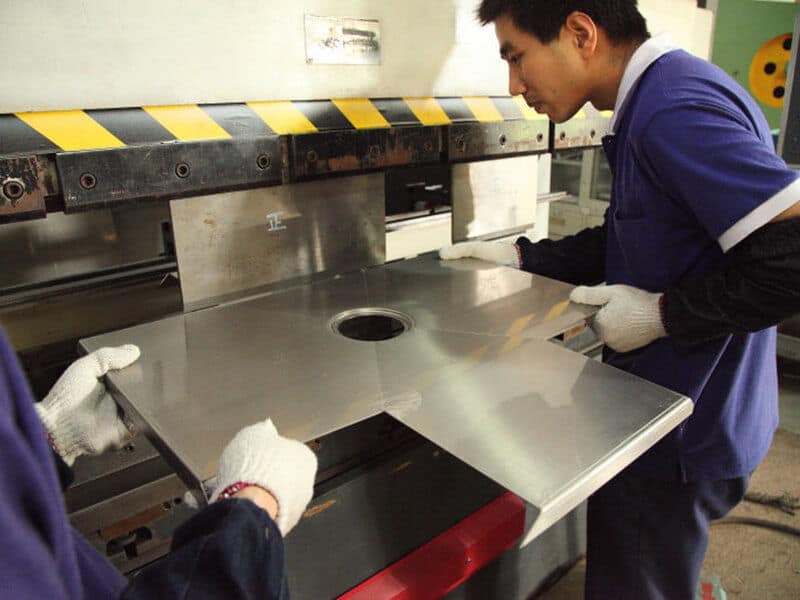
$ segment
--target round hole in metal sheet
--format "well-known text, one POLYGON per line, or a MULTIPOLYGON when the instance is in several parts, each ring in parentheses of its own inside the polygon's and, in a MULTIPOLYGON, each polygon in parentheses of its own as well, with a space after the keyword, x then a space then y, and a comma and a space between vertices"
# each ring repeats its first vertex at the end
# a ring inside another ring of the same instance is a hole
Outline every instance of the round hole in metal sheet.
POLYGON ((353 340, 373 342, 389 340, 398 337, 413 327, 413 321, 410 316, 390 309, 378 308, 358 308, 340 313, 332 318, 330 322, 330 327, 333 332, 353 340))

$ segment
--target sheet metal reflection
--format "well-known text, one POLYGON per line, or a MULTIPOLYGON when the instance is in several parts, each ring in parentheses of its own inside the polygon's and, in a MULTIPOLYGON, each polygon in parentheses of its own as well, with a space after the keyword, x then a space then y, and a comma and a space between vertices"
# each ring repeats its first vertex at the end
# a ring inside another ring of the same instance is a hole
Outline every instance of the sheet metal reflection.
POLYGON ((384 411, 532 503, 540 513, 532 535, 553 523, 685 418, 691 410, 690 400, 544 341, 584 321, 590 312, 567 302, 569 285, 472 260, 445 264, 429 257, 398 263, 84 340, 85 350, 128 342, 140 345, 143 355, 135 365, 109 377, 120 401, 185 477, 204 480, 214 475, 220 451, 239 428, 269 415, 285 435, 308 441, 384 411), (409 314, 415 327, 395 339, 377 342, 354 341, 333 333, 329 321, 340 312, 361 307, 383 307, 409 314))
POLYGON ((540 512, 527 542, 561 518, 691 414, 691 402, 687 398, 545 341, 530 338, 514 343, 501 339, 426 331, 424 340, 401 339, 391 347, 378 347, 378 364, 386 412, 531 503, 540 512), (432 354, 447 348, 458 348, 462 353, 458 361, 432 360, 432 354))

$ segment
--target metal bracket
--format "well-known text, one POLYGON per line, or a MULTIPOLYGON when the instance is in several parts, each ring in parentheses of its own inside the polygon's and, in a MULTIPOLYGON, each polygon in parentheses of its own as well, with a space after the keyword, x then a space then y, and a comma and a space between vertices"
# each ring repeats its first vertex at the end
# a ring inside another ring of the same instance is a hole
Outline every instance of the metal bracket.
POLYGON ((0 159, 0 223, 23 220, 46 217, 46 209, 44 200, 46 184, 44 167, 38 156, 27 156, 0 159))
POLYGON ((566 122, 554 125, 554 150, 560 150, 598 146, 602 145, 602 139, 608 132, 610 119, 603 117, 596 118, 574 118, 566 122))
POLYGON ((74 212, 108 206, 140 199, 161 199, 199 195, 222 191, 281 184, 281 169, 280 138, 276 135, 264 137, 193 142, 181 142, 107 150, 63 153, 55 155, 65 203, 65 212, 74 212))
POLYGON ((507 121, 492 123, 463 123, 450 126, 448 143, 449 157, 451 161, 461 161, 525 153, 547 152, 548 146, 549 120, 535 120, 533 121, 507 121))

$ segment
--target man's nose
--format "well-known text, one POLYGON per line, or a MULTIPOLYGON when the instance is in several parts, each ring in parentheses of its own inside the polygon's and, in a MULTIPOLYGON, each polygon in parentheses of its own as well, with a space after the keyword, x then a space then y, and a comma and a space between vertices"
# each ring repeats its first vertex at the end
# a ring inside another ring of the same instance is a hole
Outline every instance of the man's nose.
POLYGON ((509 65, 509 92, 511 96, 515 96, 523 94, 528 90, 518 73, 518 70, 511 65, 509 65))

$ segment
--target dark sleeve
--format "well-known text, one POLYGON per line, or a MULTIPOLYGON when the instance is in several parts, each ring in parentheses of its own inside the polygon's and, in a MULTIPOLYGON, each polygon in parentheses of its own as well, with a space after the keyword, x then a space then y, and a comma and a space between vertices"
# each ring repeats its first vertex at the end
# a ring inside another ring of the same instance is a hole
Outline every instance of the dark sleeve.
POLYGON ((57 471, 62 492, 66 490, 71 485, 74 480, 74 474, 72 470, 56 452, 51 448, 52 455, 57 471))
POLYGON ((522 266, 522 270, 576 285, 595 285, 605 281, 606 245, 606 222, 601 226, 585 229, 576 234, 555 241, 547 239, 534 243, 524 237, 519 238, 516 243, 519 249, 522 266))
POLYGON ((170 554, 134 577, 123 594, 123 599, 170 599, 174 598, 211 599, 278 599, 289 598, 284 569, 284 549, 282 536, 276 525, 265 512, 247 499, 228 499, 211 504, 176 530, 170 554))
POLYGON ((663 314, 667 331, 679 345, 693 345, 735 333, 758 331, 774 325, 800 312, 800 218, 766 224, 758 229, 728 252, 724 268, 710 274, 685 278, 665 293, 663 300, 663 314))

